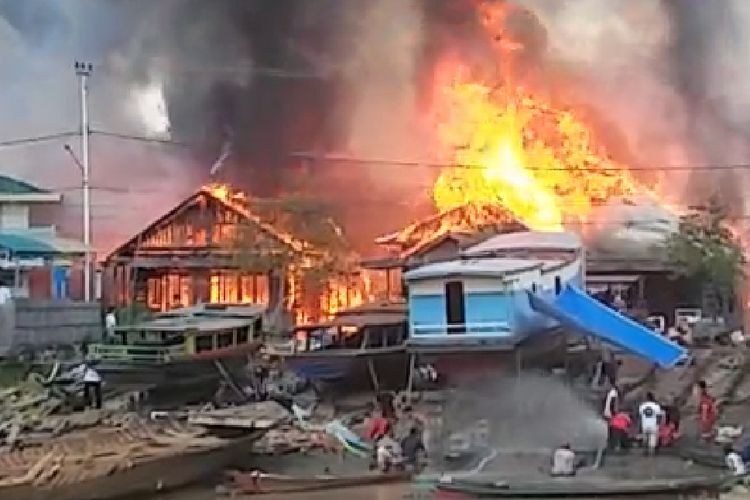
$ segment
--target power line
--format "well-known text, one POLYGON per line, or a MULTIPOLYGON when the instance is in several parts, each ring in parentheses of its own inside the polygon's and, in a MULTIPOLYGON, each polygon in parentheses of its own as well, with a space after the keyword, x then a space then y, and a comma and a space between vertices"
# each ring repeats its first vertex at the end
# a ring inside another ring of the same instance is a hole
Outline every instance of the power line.
MULTIPOLYGON (((451 168, 478 169, 483 170, 486 166, 478 164, 444 163, 439 162, 375 158, 365 158, 340 155, 320 154, 304 152, 292 152, 290 157, 313 161, 322 161, 338 163, 348 163, 352 164, 396 166, 424 167, 444 169, 451 168)), ((588 172, 628 172, 641 171, 645 172, 658 171, 720 171, 750 169, 750 163, 733 163, 729 164, 686 164, 660 165, 614 168, 584 167, 569 168, 559 167, 525 167, 525 170, 533 171, 588 172)))
POLYGON ((181 142, 168 139, 163 139, 151 137, 131 135, 122 133, 110 132, 98 130, 91 130, 91 135, 101 135, 101 136, 134 141, 167 145, 179 147, 188 147, 192 146, 188 143, 181 142))
POLYGON ((64 138, 80 135, 80 132, 63 132, 59 133, 44 135, 0 141, 0 148, 7 147, 19 146, 51 141, 64 138))

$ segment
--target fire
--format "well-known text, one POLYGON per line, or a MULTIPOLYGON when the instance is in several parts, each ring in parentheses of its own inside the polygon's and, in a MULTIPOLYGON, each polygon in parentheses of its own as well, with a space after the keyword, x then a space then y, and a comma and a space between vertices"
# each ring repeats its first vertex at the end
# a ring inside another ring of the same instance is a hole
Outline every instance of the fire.
POLYGON ((457 76, 441 89, 437 113, 439 139, 452 153, 451 163, 457 165, 442 172, 433 187, 433 200, 441 211, 468 204, 498 204, 510 210, 520 221, 533 230, 559 230, 568 219, 585 219, 592 207, 613 197, 630 195, 638 191, 637 185, 625 168, 611 160, 595 142, 587 127, 569 110, 555 108, 522 88, 508 83, 496 87, 457 76))
MULTIPOLYGON (((253 208, 254 201, 244 193, 226 184, 209 184, 202 187, 201 191, 209 195, 256 224, 264 231, 286 244, 296 255, 296 260, 287 264, 285 295, 282 300, 285 308, 293 312, 296 324, 301 324, 330 319, 338 312, 344 309, 361 305, 368 301, 374 300, 371 290, 370 277, 363 273, 350 276, 334 277, 328 280, 320 287, 308 289, 302 277, 305 270, 319 265, 325 258, 325 250, 316 248, 310 243, 283 229, 284 224, 277 220, 272 224, 259 216, 253 208)), ((212 301, 219 301, 218 282, 215 287, 212 282, 212 301)), ((224 300, 228 294, 230 301, 237 299, 235 289, 231 287, 230 294, 224 293, 224 300)), ((230 234, 240 234, 231 230, 230 234)))

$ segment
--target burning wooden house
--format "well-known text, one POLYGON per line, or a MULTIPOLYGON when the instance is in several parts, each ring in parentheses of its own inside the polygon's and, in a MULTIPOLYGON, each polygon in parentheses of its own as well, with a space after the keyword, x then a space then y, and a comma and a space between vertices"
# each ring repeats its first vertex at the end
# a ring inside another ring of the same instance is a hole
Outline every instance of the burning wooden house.
POLYGON ((116 308, 139 306, 155 312, 202 303, 243 304, 259 304, 292 313, 294 322, 302 322, 326 319, 337 310, 360 304, 366 295, 367 282, 357 273, 339 273, 313 286, 302 277, 305 269, 323 267, 329 258, 328 250, 285 231, 283 217, 261 207, 262 202, 231 191, 227 186, 209 186, 200 189, 111 253, 105 261, 107 292, 104 296, 108 305, 116 308))
POLYGON ((527 228, 514 217, 510 211, 498 204, 489 204, 471 203, 444 211, 425 219, 417 221, 397 232, 380 237, 375 241, 385 249, 386 255, 382 258, 366 260, 362 264, 364 268, 385 274, 384 280, 388 287, 387 295, 390 299, 403 297, 402 272, 421 265, 453 259, 459 255, 460 251, 495 235, 526 230, 527 228))

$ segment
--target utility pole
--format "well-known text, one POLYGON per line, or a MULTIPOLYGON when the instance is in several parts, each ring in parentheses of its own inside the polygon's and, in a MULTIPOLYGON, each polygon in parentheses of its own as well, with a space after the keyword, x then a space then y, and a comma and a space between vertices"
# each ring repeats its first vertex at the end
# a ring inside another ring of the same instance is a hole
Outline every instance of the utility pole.
POLYGON ((92 63, 76 62, 74 67, 79 80, 80 88, 80 125, 82 168, 83 226, 83 243, 85 248, 84 265, 84 300, 87 302, 91 301, 92 275, 91 232, 91 213, 89 147, 89 139, 90 133, 88 115, 88 78, 94 69, 92 63))

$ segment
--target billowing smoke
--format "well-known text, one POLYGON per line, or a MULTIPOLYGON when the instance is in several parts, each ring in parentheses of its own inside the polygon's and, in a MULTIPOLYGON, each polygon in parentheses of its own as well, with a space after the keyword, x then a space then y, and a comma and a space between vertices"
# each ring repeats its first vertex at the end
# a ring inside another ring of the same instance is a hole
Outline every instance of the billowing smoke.
POLYGON ((664 0, 660 2, 645 0, 585 0, 550 2, 539 0, 518 1, 535 12, 547 30, 549 42, 548 65, 564 65, 566 70, 576 75, 584 99, 598 108, 625 136, 633 156, 642 168, 653 166, 662 170, 649 177, 661 182, 676 202, 695 203, 718 191, 735 215, 745 213, 741 194, 746 178, 741 172, 690 170, 684 166, 733 164, 743 162, 748 152, 748 136, 744 129, 750 115, 745 58, 750 46, 750 39, 742 28, 750 18, 750 7, 743 1, 707 2, 688 0, 664 0), (662 169, 679 166, 672 171, 662 169))
MULTIPOLYGON (((284 0, 159 0, 0 0, 0 84, 0 140, 75 130, 78 124, 77 86, 71 63, 79 58, 96 64, 91 86, 92 129, 175 141, 189 145, 183 148, 93 135, 92 153, 95 191, 95 244, 110 249, 215 174, 262 196, 300 190, 340 199, 349 220, 373 219, 364 240, 418 215, 408 200, 428 197, 435 169, 353 164, 316 164, 298 170, 288 154, 295 151, 341 151, 357 156, 397 159, 430 157, 430 141, 422 119, 432 66, 449 52, 491 68, 495 56, 481 25, 491 22, 477 14, 478 0, 284 0)), ((517 0, 512 3, 522 7, 508 27, 525 40, 523 77, 567 99, 589 106, 613 125, 607 141, 622 146, 611 149, 627 163, 640 167, 741 162, 748 151, 746 124, 750 111, 743 57, 750 43, 742 28, 750 18, 750 6, 741 0, 706 2, 698 0, 517 0)), ((50 187, 70 188, 66 193, 71 212, 80 207, 78 171, 58 141, 0 150, 1 171, 50 187)), ((738 196, 745 177, 677 169, 649 176, 670 187, 676 199, 697 199, 718 188, 737 214, 745 210, 738 196)), ((71 232, 79 231, 77 217, 69 222, 71 232)))
MULTIPOLYGON (((278 190, 289 152, 318 145, 331 149, 329 124, 339 123, 331 96, 336 87, 326 55, 335 49, 336 10, 331 2, 316 2, 319 10, 309 8, 309 2, 167 0, 163 1, 70 0, 62 3, 55 0, 0 0, 0 58, 5 68, 0 75, 0 139, 15 139, 78 129, 78 93, 73 61, 91 61, 95 68, 90 83, 91 129, 179 142, 188 147, 136 141, 95 134, 92 139, 92 182, 94 186, 94 241, 101 251, 127 238, 209 178, 209 170, 228 143, 232 147, 220 176, 267 195, 278 190)), ((70 217, 66 221, 69 234, 80 234, 80 173, 64 151, 62 140, 0 150, 2 172, 51 188, 63 188, 70 217)), ((77 150, 77 137, 66 139, 77 150)))

